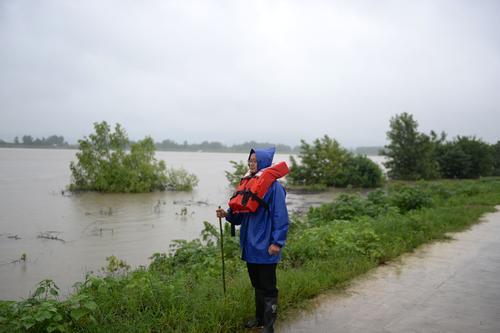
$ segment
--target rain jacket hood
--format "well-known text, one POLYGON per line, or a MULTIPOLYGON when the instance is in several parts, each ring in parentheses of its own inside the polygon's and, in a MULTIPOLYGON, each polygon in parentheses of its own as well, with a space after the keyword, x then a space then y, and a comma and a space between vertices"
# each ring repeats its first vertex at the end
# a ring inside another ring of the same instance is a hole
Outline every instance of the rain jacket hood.
POLYGON ((275 147, 270 147, 272 148, 259 148, 251 149, 250 152, 248 159, 250 159, 250 155, 253 153, 257 154, 256 155, 257 163, 257 171, 259 171, 264 168, 271 166, 275 152, 275 147))

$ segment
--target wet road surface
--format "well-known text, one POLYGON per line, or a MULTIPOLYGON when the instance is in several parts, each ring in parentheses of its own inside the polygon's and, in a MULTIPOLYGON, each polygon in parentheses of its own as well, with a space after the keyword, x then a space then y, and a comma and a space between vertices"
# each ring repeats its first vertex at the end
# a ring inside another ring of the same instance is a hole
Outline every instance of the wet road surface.
POLYGON ((315 301, 318 305, 314 310, 301 314, 293 320, 279 323, 276 332, 426 332, 500 333, 500 211, 484 215, 483 222, 473 226, 470 230, 452 235, 453 240, 423 246, 414 252, 403 256, 395 262, 377 268, 360 278, 355 280, 344 293, 317 297, 315 301))

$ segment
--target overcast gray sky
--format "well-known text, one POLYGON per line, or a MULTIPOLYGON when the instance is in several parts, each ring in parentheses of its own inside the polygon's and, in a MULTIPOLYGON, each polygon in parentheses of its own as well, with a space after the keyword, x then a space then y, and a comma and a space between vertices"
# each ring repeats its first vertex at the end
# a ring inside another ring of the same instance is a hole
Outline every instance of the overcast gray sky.
POLYGON ((150 134, 157 141, 168 138, 181 142, 219 141, 229 144, 252 140, 278 142, 294 145, 327 134, 349 147, 364 145, 384 145, 390 117, 405 111, 414 115, 422 131, 443 130, 450 135, 476 135, 491 143, 500 140, 500 1, 491 0, 345 1, 202 0, 198 1, 71 0, 0 0, 0 138, 11 141, 15 135, 29 134, 40 137, 58 134, 73 142, 92 131, 92 122, 103 120, 122 123, 133 140, 150 134))

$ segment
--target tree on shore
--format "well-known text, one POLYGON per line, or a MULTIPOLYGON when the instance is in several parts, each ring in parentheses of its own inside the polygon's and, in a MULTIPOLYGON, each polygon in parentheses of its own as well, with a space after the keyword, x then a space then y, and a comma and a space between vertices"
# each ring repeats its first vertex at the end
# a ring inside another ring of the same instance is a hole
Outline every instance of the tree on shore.
POLYGON ((473 136, 457 136, 454 140, 448 141, 444 132, 439 136, 432 130, 429 135, 418 132, 418 123, 414 120, 412 114, 403 113, 390 119, 390 130, 386 133, 390 143, 385 146, 384 153, 388 159, 384 164, 389 170, 388 174, 390 178, 408 180, 444 178, 476 178, 493 175, 500 162, 495 165, 495 145, 491 145, 473 136))
POLYGON ((196 176, 189 174, 184 170, 180 171, 166 168, 164 161, 157 161, 154 156, 155 152, 155 145, 152 138, 148 137, 135 143, 130 142, 124 129, 117 123, 113 132, 107 123, 104 121, 100 123, 94 123, 95 132, 79 141, 80 150, 76 155, 78 161, 69 163, 72 175, 72 181, 69 188, 74 191, 78 190, 108 192, 144 192, 169 190, 190 190, 197 185, 198 180, 196 176))
POLYGON ((436 135, 429 136, 423 133, 418 133, 418 123, 414 120, 412 115, 405 112, 399 115, 394 116, 390 121, 390 129, 387 133, 389 144, 385 146, 384 153, 388 159, 384 164, 388 169, 389 178, 396 179, 414 180, 423 179, 434 179, 439 177, 438 163, 435 159, 435 153, 436 141, 438 140, 436 135))
POLYGON ((475 137, 459 136, 454 140, 446 144, 438 156, 439 163, 443 177, 448 178, 478 178, 481 176, 488 176, 492 174, 494 165, 493 156, 493 147, 479 139, 475 137))

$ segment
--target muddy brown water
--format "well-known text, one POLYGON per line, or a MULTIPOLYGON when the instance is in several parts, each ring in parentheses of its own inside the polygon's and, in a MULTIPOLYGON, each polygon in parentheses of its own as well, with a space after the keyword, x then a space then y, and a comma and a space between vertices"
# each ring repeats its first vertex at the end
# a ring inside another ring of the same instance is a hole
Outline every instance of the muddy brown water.
MULTIPOLYGON (((229 160, 246 160, 247 154, 171 152, 157 152, 157 158, 165 161, 171 167, 183 167, 198 176, 199 184, 193 192, 169 192, 138 194, 110 194, 86 193, 75 195, 60 193, 70 181, 69 163, 75 158, 76 150, 28 149, 0 149, 0 299, 18 300, 27 297, 39 281, 49 278, 54 280, 65 296, 71 292, 73 283, 83 280, 89 271, 97 271, 106 264, 106 257, 114 255, 135 267, 148 264, 150 256, 156 252, 167 252, 173 239, 197 239, 205 221, 215 224, 219 223, 214 217, 214 211, 219 204, 225 207, 230 190, 223 170, 232 170, 229 160), (25 262, 15 262, 24 252, 27 257, 25 262)), ((310 206, 333 199, 340 191, 332 191, 324 193, 311 195, 288 193, 287 203, 290 211, 303 210, 310 206)), ((274 161, 288 160, 290 156, 277 154, 274 161)), ((381 162, 380 157, 373 157, 377 162, 381 162)))

